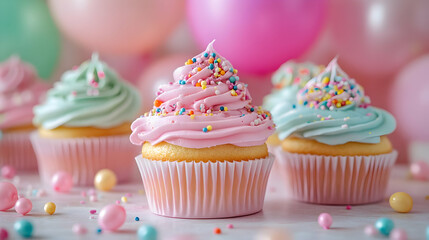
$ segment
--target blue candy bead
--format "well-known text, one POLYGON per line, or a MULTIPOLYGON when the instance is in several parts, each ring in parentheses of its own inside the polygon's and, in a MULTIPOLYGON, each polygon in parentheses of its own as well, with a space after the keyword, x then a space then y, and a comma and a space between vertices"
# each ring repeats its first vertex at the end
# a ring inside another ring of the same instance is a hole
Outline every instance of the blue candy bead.
POLYGON ((208 53, 204 53, 204 57, 208 57, 208 53))
POLYGON ((390 232, 393 230, 394 226, 394 224, 392 220, 388 218, 379 218, 375 223, 375 227, 381 234, 385 236, 389 236, 390 232))
POLYGON ((210 64, 209 67, 209 69, 213 70, 214 69, 214 65, 212 64, 210 64))
POLYGON ((157 231, 153 226, 147 225, 143 225, 138 229, 137 234, 139 240, 157 240, 157 231))
POLYGON ((229 80, 231 83, 235 83, 236 82, 236 78, 233 76, 232 75, 229 79, 229 80))
POLYGON ((214 59, 216 57, 216 53, 212 53, 211 55, 214 59))
POLYGON ((24 238, 30 238, 32 235, 33 231, 33 227, 32 223, 26 220, 22 219, 17 221, 14 224, 14 228, 17 233, 24 238))

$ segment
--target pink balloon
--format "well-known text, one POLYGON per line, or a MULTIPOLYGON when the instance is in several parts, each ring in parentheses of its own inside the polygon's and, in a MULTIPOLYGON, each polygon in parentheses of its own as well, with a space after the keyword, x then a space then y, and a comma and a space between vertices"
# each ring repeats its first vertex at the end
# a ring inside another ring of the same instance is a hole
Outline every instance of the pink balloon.
POLYGON ((0 211, 5 211, 13 207, 18 199, 18 195, 16 187, 12 184, 8 182, 0 182, 0 211))
POLYGON ((166 38, 181 20, 184 8, 184 0, 129 0, 125 2, 114 0, 93 0, 89 1, 73 0, 64 1, 50 0, 49 5, 53 16, 59 28, 72 39, 89 49, 99 51, 100 53, 123 54, 133 54, 150 51, 161 45, 166 38))
POLYGON ((214 39, 216 39, 216 50, 230 61, 239 71, 257 74, 264 74, 276 70, 281 64, 290 59, 299 57, 310 47, 317 37, 324 22, 325 0, 299 0, 277 1, 256 0, 252 1, 244 0, 187 0, 187 18, 198 44, 203 48, 214 39))
POLYGON ((113 231, 117 230, 120 226, 122 226, 125 221, 126 217, 126 213, 125 209, 121 206, 116 204, 110 204, 101 209, 98 219, 98 223, 103 230, 113 231))
POLYGON ((15 211, 20 214, 25 215, 32 210, 32 204, 31 200, 30 200, 26 198, 22 197, 17 200, 15 204, 15 211))
POLYGON ((125 80, 131 83, 135 84, 139 78, 143 70, 146 68, 150 61, 150 57, 148 56, 132 55, 134 56, 101 56, 101 60, 105 61, 108 65, 112 68, 125 80))
POLYGON ((429 82, 427 78, 427 75, 429 67, 429 54, 414 61, 405 67, 396 78, 393 84, 390 97, 391 105, 391 109, 398 123, 397 131, 398 131, 405 137, 414 140, 429 141, 429 130, 428 132, 427 127, 429 116, 429 82))
POLYGON ((58 192, 63 192, 65 193, 70 192, 71 189, 73 185, 73 180, 72 176, 68 173, 63 171, 58 171, 58 172, 54 174, 51 180, 51 183, 54 190, 58 192))
POLYGON ((142 97, 143 105, 143 111, 146 112, 150 110, 153 106, 153 102, 155 98, 160 85, 165 84, 173 81, 173 73, 175 69, 179 67, 184 65, 185 61, 195 54, 176 54, 178 55, 173 55, 162 58, 154 62, 145 69, 139 79, 138 82, 139 89, 142 97))
POLYGON ((386 76, 394 73, 408 62, 423 52, 421 51, 429 46, 429 42, 425 36, 426 32, 422 31, 420 25, 424 24, 426 29, 429 21, 429 6, 428 1, 420 1, 410 4, 406 1, 398 0, 392 0, 390 1, 332 1, 329 17, 330 30, 332 35, 331 37, 334 48, 339 55, 345 69, 350 71, 363 73, 374 76, 386 76), (426 14, 419 14, 418 17, 414 15, 423 9, 426 14))

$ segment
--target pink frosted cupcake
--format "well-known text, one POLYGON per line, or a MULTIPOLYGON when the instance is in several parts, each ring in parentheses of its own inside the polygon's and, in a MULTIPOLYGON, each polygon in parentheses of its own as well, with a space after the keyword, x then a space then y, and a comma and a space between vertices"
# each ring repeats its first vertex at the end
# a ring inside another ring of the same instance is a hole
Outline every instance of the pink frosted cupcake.
POLYGON ((140 96, 133 86, 124 81, 104 63, 98 60, 98 56, 94 54, 91 60, 83 63, 80 67, 64 73, 60 81, 55 83, 54 87, 47 92, 46 101, 34 108, 35 116, 33 122, 39 128, 31 137, 37 157, 40 176, 45 183, 50 182, 51 177, 58 171, 65 171, 71 174, 76 185, 93 185, 95 174, 101 169, 108 168, 115 172, 119 182, 130 180, 135 167, 134 158, 139 149, 129 143, 130 125, 132 121, 138 114, 141 104, 140 96))
POLYGON ((185 66, 178 68, 174 73, 174 82, 160 87, 152 110, 132 123, 133 132, 130 138, 132 143, 142 146, 142 154, 136 158, 142 177, 151 211, 162 216, 185 218, 219 218, 246 215, 261 211, 263 205, 267 181, 274 158, 268 152, 265 140, 275 131, 270 115, 259 107, 251 105, 251 98, 246 84, 242 83, 231 63, 215 52, 211 42, 204 52, 188 60, 185 66))
POLYGON ((14 56, 0 64, 0 166, 5 165, 10 165, 14 167, 18 170, 37 170, 37 162, 29 137, 29 135, 34 128, 32 123, 33 113, 32 108, 38 104, 40 100, 44 95, 48 87, 45 83, 44 85, 37 76, 35 69, 30 65, 22 62, 18 57, 14 56))

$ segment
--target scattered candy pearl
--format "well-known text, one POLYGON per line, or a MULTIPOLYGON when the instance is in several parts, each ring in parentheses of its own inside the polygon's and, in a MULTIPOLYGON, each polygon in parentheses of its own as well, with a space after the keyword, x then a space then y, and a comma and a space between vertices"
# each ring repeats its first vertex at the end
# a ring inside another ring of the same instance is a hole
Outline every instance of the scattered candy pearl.
POLYGON ((37 193, 37 195, 35 196, 39 197, 43 197, 47 195, 45 190, 44 189, 40 189, 37 193))
POLYGON ((89 198, 90 201, 93 202, 97 202, 98 200, 96 195, 91 195, 89 198))
POLYGON ((92 210, 90 210, 90 214, 95 214, 96 212, 96 210, 94 209, 92 210))
POLYGON ((415 162, 411 164, 410 169, 410 171, 414 179, 423 181, 428 180, 429 180, 429 164, 425 162, 421 161, 417 162, 415 162))
POLYGON ((87 197, 87 195, 86 191, 81 191, 81 196, 83 197, 87 197))
POLYGON ((95 189, 92 188, 88 190, 87 193, 89 196, 96 195, 96 193, 95 189))
POLYGON ((331 215, 327 213, 323 213, 321 214, 320 214, 318 218, 318 222, 321 227, 325 229, 329 229, 332 224, 333 221, 331 215))
POLYGON ((1 175, 2 177, 7 179, 11 179, 15 176, 16 172, 15 168, 9 165, 6 165, 1 168, 1 175))
POLYGON ((137 232, 137 236, 139 240, 157 240, 158 236, 157 230, 152 226, 150 225, 144 225, 140 226, 137 232))
POLYGON ((402 213, 407 213, 411 211, 413 206, 413 201, 412 197, 408 194, 404 192, 396 192, 390 196, 389 202, 392 209, 393 209, 397 212, 402 213))
POLYGON ((123 196, 122 195, 121 200, 123 203, 127 203, 128 201, 127 197, 123 196))
POLYGON ((139 217, 135 217, 135 221, 140 221, 140 218, 139 217))
POLYGON ((125 196, 128 197, 132 197, 132 193, 126 193, 125 196))
POLYGON ((33 227, 32 223, 24 219, 23 219, 16 221, 14 224, 14 228, 15 230, 21 237, 26 238, 30 238, 32 235, 33 231, 33 227))
POLYGON ((80 204, 85 204, 86 202, 82 200, 81 199, 80 204))
POLYGON ((20 214, 25 215, 32 210, 32 204, 31 200, 30 200, 26 198, 20 198, 16 201, 15 206, 15 211, 20 214))
POLYGON ((122 226, 125 221, 126 217, 126 212, 124 208, 122 206, 114 204, 113 204, 105 206, 105 207, 100 211, 98 219, 98 223, 103 230, 115 231, 116 230, 121 226, 122 226))
POLYGON ((101 234, 102 233, 102 229, 101 228, 97 228, 96 232, 97 234, 101 234))
POLYGON ((227 227, 229 229, 233 229, 234 228, 233 224, 228 224, 227 227))
POLYGON ((347 205, 346 208, 347 210, 351 210, 352 206, 351 208, 351 205, 347 205))
POLYGON ((115 202, 118 206, 120 204, 120 200, 116 200, 115 202))
POLYGON ((7 230, 3 228, 0 228, 0 240, 6 240, 8 239, 8 235, 9 235, 7 230))
POLYGON ((214 234, 221 234, 222 233, 220 228, 214 228, 213 231, 214 234))
POLYGON ((18 195, 16 187, 12 184, 8 182, 0 182, 0 211, 4 211, 9 209, 13 207, 18 199, 18 195))
POLYGON ((49 202, 45 204, 44 207, 44 211, 50 215, 53 215, 54 214, 56 210, 56 206, 55 203, 51 202, 49 202))
POLYGON ((381 218, 377 220, 374 226, 381 234, 385 236, 389 236, 390 233, 394 227, 394 224, 392 220, 388 218, 381 218))
POLYGON ((98 171, 94 179, 94 184, 97 189, 103 191, 110 191, 116 185, 117 181, 116 175, 115 174, 112 170, 108 169, 103 169, 99 171, 98 171))
POLYGON ((253 239, 258 240, 292 240, 291 234, 284 230, 285 229, 279 229, 273 228, 271 229, 264 229, 258 232, 255 238, 253 239))
POLYGON ((59 171, 53 175, 51 182, 52 186, 55 191, 60 192, 66 193, 70 191, 73 185, 73 181, 72 176, 68 173, 63 171, 59 171))
POLYGON ((376 236, 378 232, 378 230, 372 225, 367 225, 364 230, 365 234, 369 236, 376 236))
POLYGON ((404 230, 400 229, 393 229, 390 234, 390 239, 393 240, 406 240, 408 239, 407 234, 404 230))
POLYGON ((74 224, 72 228, 73 233, 77 234, 78 235, 83 235, 87 233, 87 228, 84 226, 80 224, 74 224))

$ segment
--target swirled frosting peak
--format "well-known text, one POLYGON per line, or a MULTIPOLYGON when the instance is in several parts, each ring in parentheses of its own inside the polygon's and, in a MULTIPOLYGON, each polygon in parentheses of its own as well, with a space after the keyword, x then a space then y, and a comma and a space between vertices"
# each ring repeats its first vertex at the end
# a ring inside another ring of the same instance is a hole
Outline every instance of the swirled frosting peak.
POLYGON ((37 104, 44 95, 48 87, 48 85, 41 82, 36 73, 35 69, 30 65, 21 61, 19 57, 13 56, 6 61, 0 64, 0 130, 15 127, 32 124, 33 113, 32 108, 37 104))
POLYGON ((369 98, 364 93, 363 88, 347 75, 337 64, 337 60, 335 58, 327 67, 324 71, 312 79, 295 95, 297 104, 293 104, 292 108, 286 107, 279 107, 272 111, 277 114, 273 117, 277 127, 279 139, 284 139, 289 136, 293 136, 302 138, 313 139, 319 142, 331 145, 337 145, 349 142, 374 143, 380 142, 380 137, 392 133, 396 126, 396 122, 394 118, 391 114, 384 110, 370 106, 369 98))
POLYGON ((154 145, 164 141, 176 145, 189 148, 202 148, 225 144, 233 144, 239 146, 252 146, 264 144, 269 135, 275 130, 269 113, 258 107, 251 104, 252 99, 247 89, 247 84, 243 83, 231 63, 216 52, 211 42, 205 51, 190 59, 184 65, 174 71, 174 81, 160 87, 152 110, 134 121, 131 127, 133 131, 130 138, 131 142, 138 145, 147 141, 154 145))
POLYGON ((363 87, 356 83, 354 79, 349 78, 347 74, 337 65, 337 58, 334 58, 323 72, 316 77, 310 80, 299 92, 297 96, 298 102, 300 104, 311 108, 335 110, 344 110, 354 106, 366 108, 370 103, 369 97, 365 96, 363 87))
POLYGON ((137 116, 140 109, 141 102, 139 94, 131 85, 119 78, 119 76, 104 63, 99 60, 97 54, 93 54, 92 59, 73 69, 64 73, 60 81, 55 84, 53 88, 48 91, 46 101, 41 105, 34 107, 35 117, 33 121, 35 125, 39 125, 46 129, 54 129, 60 126, 73 127, 82 127, 111 128, 132 120, 137 116))

